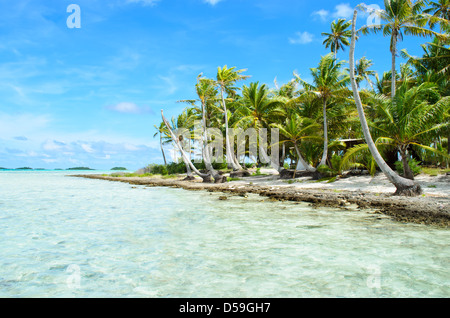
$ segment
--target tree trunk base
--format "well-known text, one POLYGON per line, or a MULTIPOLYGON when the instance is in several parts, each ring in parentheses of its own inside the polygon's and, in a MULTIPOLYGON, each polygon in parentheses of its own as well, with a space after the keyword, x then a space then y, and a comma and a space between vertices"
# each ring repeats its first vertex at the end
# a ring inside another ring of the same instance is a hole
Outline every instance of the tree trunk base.
POLYGON ((296 170, 296 171, 293 169, 283 169, 279 172, 280 178, 281 179, 293 179, 294 177, 294 171, 295 173, 295 178, 306 177, 310 177, 314 174, 313 173, 305 170, 296 170))
POLYGON ((397 190, 396 191, 394 194, 394 195, 399 196, 409 196, 411 197, 420 195, 423 193, 421 188, 419 184, 415 183, 414 184, 413 186, 404 186, 396 185, 397 190))
POLYGON ((324 178, 324 176, 316 170, 316 171, 312 173, 312 180, 319 180, 323 178, 324 178))
POLYGON ((211 175, 206 175, 208 176, 202 177, 203 181, 203 183, 212 183, 213 181, 211 175))
POLYGON ((193 176, 188 176, 184 178, 183 181, 191 181, 195 180, 195 177, 193 176))
POLYGON ((237 178, 246 177, 250 176, 250 172, 249 172, 245 170, 237 170, 239 171, 234 171, 230 173, 230 177, 233 178, 237 178))
POLYGON ((221 183, 225 183, 227 182, 227 178, 226 176, 222 176, 220 175, 216 177, 214 181, 214 183, 218 184, 221 183))

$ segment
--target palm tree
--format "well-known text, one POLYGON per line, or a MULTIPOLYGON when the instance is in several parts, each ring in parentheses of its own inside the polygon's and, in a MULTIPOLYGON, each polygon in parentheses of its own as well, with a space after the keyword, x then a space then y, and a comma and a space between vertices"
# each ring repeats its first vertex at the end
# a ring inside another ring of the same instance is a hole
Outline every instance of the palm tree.
MULTIPOLYGON (((444 19, 448 22, 442 21, 440 24, 441 31, 447 31, 448 33, 449 28, 449 24, 448 20, 450 20, 450 0, 439 0, 437 1, 433 1, 429 2, 429 8, 425 9, 424 11, 425 13, 429 13, 436 17, 439 17, 444 19)), ((431 24, 431 27, 433 27, 433 24, 431 24)))
POLYGON ((366 57, 362 57, 361 59, 357 61, 356 66, 356 79, 358 87, 359 89, 359 84, 365 79, 370 86, 373 91, 373 86, 372 82, 369 76, 376 76, 376 72, 368 69, 373 65, 372 60, 368 60, 366 57))
MULTIPOLYGON (((276 96, 270 97, 270 92, 265 84, 261 85, 257 82, 252 84, 251 82, 249 86, 243 85, 242 98, 238 101, 239 105, 235 113, 238 118, 235 124, 235 127, 246 128, 254 128, 256 133, 259 135, 261 128, 269 128, 271 122, 273 122, 276 115, 280 116, 281 112, 280 107, 284 106, 288 98, 286 97, 276 96)), ((259 142, 259 147, 260 155, 264 157, 266 162, 268 157, 264 147, 259 142)), ((270 160, 271 165, 278 171, 280 167, 276 163, 270 160)))
POLYGON ((351 31, 347 29, 351 26, 351 21, 347 21, 344 19, 339 19, 337 22, 333 21, 331 25, 331 33, 322 32, 322 36, 326 36, 326 38, 323 42, 326 48, 330 47, 332 54, 333 52, 336 60, 337 58, 337 53, 340 49, 344 51, 345 46, 349 46, 349 40, 351 35, 351 31))
POLYGON ((409 179, 403 178, 396 174, 386 163, 380 154, 371 136, 360 97, 357 87, 355 77, 354 53, 355 49, 356 35, 355 27, 357 15, 357 10, 355 10, 353 15, 352 32, 349 61, 350 69, 350 77, 355 103, 357 108, 363 134, 370 151, 377 164, 392 184, 393 183, 397 190, 396 195, 408 195, 412 196, 421 194, 422 192, 420 185, 409 179))
MULTIPOLYGON (((301 153, 299 148, 300 144, 303 140, 309 140, 320 139, 320 137, 314 134, 319 126, 313 119, 308 118, 300 116, 297 112, 291 112, 286 118, 283 124, 273 123, 272 126, 279 129, 280 133, 286 138, 283 143, 289 142, 293 144, 296 153, 298 158, 298 161, 302 164, 306 171, 313 173, 316 172, 316 168, 312 167, 303 157, 301 153)), ((295 177, 296 169, 294 172, 294 179, 295 177)))
POLYGON ((202 151, 204 163, 206 168, 210 173, 214 179, 216 183, 222 183, 226 181, 226 177, 219 174, 218 171, 213 168, 211 158, 212 153, 210 148, 208 144, 207 127, 207 109, 213 105, 217 98, 218 93, 213 80, 205 78, 199 75, 197 79, 196 90, 198 96, 201 103, 202 123, 202 151))
POLYGON ((318 165, 326 165, 326 162, 328 154, 328 133, 327 110, 330 100, 343 100, 350 94, 346 86, 349 80, 348 76, 341 71, 341 68, 344 63, 343 61, 336 62, 336 61, 331 52, 325 56, 322 57, 317 68, 311 68, 311 74, 313 78, 313 84, 310 84, 301 79, 298 75, 294 74, 298 82, 299 82, 304 86, 305 90, 304 95, 313 94, 321 101, 323 114, 323 120, 324 142, 322 159, 318 165))
POLYGON ((183 160, 187 168, 188 166, 189 168, 187 172, 188 172, 188 176, 189 178, 190 169, 191 169, 199 176, 203 179, 203 182, 210 182, 211 180, 211 176, 209 173, 207 174, 200 172, 194 165, 187 154, 186 153, 179 137, 174 132, 170 124, 166 118, 164 116, 163 110, 161 110, 161 116, 164 123, 173 141, 180 152, 183 160))
POLYGON ((285 104, 287 98, 278 97, 270 98, 269 95, 269 90, 265 84, 260 85, 258 81, 257 83, 252 83, 248 86, 244 85, 243 87, 242 98, 236 111, 239 118, 235 125, 239 126, 252 127, 256 129, 268 127, 273 115, 277 108, 285 104))
POLYGON ((230 166, 235 170, 242 170, 242 168, 235 157, 234 153, 231 150, 231 146, 229 137, 228 116, 228 112, 225 99, 225 91, 231 98, 235 95, 238 88, 233 86, 237 81, 244 80, 250 76, 240 75, 247 70, 243 69, 235 70, 236 67, 227 68, 226 64, 223 68, 219 67, 217 73, 216 81, 218 86, 219 86, 221 99, 222 99, 222 105, 224 114, 225 122, 226 154, 227 159, 230 166))
POLYGON ((408 150, 413 146, 421 148, 426 151, 431 151, 441 155, 446 156, 437 150, 422 143, 422 140, 426 141, 426 136, 433 132, 441 130, 450 124, 440 122, 444 114, 450 108, 450 97, 441 98, 437 103, 429 103, 425 98, 437 95, 437 85, 430 83, 423 83, 417 86, 409 87, 407 80, 398 88, 394 103, 388 98, 379 98, 376 108, 382 116, 378 116, 378 120, 371 126, 380 138, 383 143, 394 147, 399 151, 403 164, 404 176, 409 179, 415 179, 408 163, 408 150))
POLYGON ((423 56, 420 58, 409 55, 406 49, 403 49, 401 52, 403 58, 408 59, 408 63, 415 66, 417 68, 418 72, 422 74, 426 73, 430 70, 437 74, 447 75, 450 69, 450 49, 443 44, 438 38, 434 38, 433 41, 426 44, 421 45, 424 52, 423 56))
POLYGON ((381 10, 374 12, 383 20, 387 22, 383 25, 375 25, 377 24, 363 26, 359 31, 367 35, 370 31, 375 33, 382 31, 384 36, 390 35, 390 50, 392 57, 391 74, 393 80, 391 82, 391 98, 394 100, 396 89, 396 65, 397 43, 403 39, 403 32, 405 35, 424 36, 436 36, 440 38, 448 38, 448 36, 440 34, 432 30, 425 28, 425 26, 428 22, 435 23, 443 20, 442 18, 434 17, 421 11, 426 4, 424 0, 418 0, 414 2, 411 0, 384 0, 385 10, 381 10))
POLYGON ((155 125, 154 126, 157 131, 153 136, 154 137, 156 137, 159 133, 160 141, 160 147, 163 157, 165 167, 166 165, 167 167, 167 163, 165 154, 163 146, 163 139, 162 134, 164 133, 167 137, 168 133, 167 129, 165 126, 164 122, 161 122, 159 126, 159 127, 155 125))

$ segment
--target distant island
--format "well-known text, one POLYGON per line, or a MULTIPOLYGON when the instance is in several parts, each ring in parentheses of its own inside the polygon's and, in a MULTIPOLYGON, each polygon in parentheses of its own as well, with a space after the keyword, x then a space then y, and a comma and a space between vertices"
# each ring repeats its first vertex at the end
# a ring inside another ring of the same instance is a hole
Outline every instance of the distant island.
POLYGON ((96 169, 92 169, 88 167, 72 167, 74 168, 69 168, 66 170, 94 170, 96 169))
POLYGON ((29 167, 21 167, 19 168, 14 169, 16 170, 33 170, 33 168, 29 167))
POLYGON ((119 171, 129 170, 127 168, 123 167, 115 167, 110 170, 112 171, 118 171, 121 170, 119 171))

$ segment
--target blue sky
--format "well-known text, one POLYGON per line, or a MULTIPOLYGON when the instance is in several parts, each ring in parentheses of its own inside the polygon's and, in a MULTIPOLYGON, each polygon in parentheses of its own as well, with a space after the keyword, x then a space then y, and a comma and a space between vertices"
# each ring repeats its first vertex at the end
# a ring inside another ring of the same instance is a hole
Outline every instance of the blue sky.
MULTIPOLYGON (((0 167, 68 168, 81 165, 102 170, 121 165, 134 170, 153 162, 162 162, 158 139, 153 137, 155 130, 153 126, 161 121, 160 109, 169 117, 180 113, 184 106, 176 101, 195 97, 194 86, 198 73, 214 78, 218 66, 228 65, 248 69, 247 74, 252 76, 249 81, 258 81, 273 87, 275 76, 279 84, 288 83, 294 70, 305 79, 309 79, 309 69, 316 66, 321 56, 329 52, 322 44, 321 32, 329 32, 331 21, 340 17, 350 19, 353 8, 362 1, 249 0, 0 0, 0 167), (68 28, 66 21, 71 14, 66 8, 73 3, 81 9, 81 28, 68 28)), ((381 74, 390 69, 389 39, 376 34, 359 39, 356 59, 365 56, 374 62, 374 70, 381 74)), ((420 44, 427 40, 406 38, 399 45, 399 49, 407 47, 410 54, 421 55, 420 44)), ((338 53, 338 58, 348 60, 348 50, 338 53)), ((366 24, 367 17, 360 17, 357 25, 366 24)), ((365 2, 382 6, 382 1, 365 2)))

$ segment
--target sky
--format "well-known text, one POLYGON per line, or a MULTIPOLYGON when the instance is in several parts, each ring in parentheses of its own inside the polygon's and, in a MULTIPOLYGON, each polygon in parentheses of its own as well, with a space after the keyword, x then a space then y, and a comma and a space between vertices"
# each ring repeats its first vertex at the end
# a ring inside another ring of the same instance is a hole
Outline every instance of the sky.
MULTIPOLYGON (((248 70, 244 73, 251 76, 244 84, 258 81, 274 88, 274 79, 280 85, 292 80, 294 71, 307 81, 311 79, 310 71, 329 50, 322 43, 324 39, 321 33, 330 31, 331 22, 339 18, 351 19, 353 8, 362 1, 337 0, 139 0, 0 0, 0 167, 15 168, 24 166, 49 169, 85 166, 96 169, 109 169, 118 165, 134 170, 150 164, 163 162, 154 126, 161 122, 161 108, 169 118, 180 113, 186 105, 177 101, 195 98, 194 86, 199 73, 214 79, 219 65, 248 70)), ((389 38, 378 35, 367 35, 359 40, 356 49, 356 59, 365 56, 374 62, 373 69, 380 74, 390 69, 389 38)), ((411 55, 422 55, 420 45, 428 40, 406 37, 397 48, 407 48, 411 55)), ((360 15, 357 27, 367 24, 369 17, 360 15)), ((348 60, 348 48, 337 55, 339 59, 348 60)), ((382 1, 366 1, 366 4, 382 6, 382 1)))

